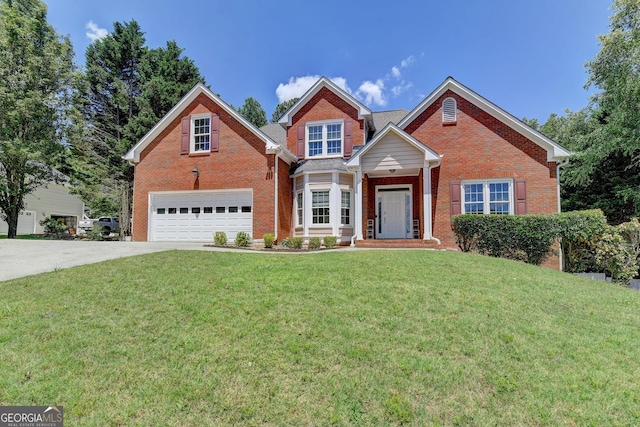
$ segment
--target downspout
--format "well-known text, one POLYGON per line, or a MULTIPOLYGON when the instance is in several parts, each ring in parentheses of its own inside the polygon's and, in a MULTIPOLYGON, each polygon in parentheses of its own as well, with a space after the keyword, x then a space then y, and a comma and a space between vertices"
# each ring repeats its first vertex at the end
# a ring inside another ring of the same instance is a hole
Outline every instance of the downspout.
MULTIPOLYGON (((556 164, 556 168, 557 190, 557 198, 558 212, 561 212, 561 208, 560 185, 560 168, 568 163, 568 159, 564 160, 556 164)), ((562 245, 562 241, 560 239, 560 250, 558 251, 559 255, 559 263, 560 271, 563 271, 564 262, 563 257, 562 245)))
POLYGON ((281 149, 279 147, 275 152, 275 165, 274 170, 275 168, 274 185, 274 241, 277 241, 278 237, 278 182, 279 178, 278 171, 278 159, 279 161, 278 153, 281 149))

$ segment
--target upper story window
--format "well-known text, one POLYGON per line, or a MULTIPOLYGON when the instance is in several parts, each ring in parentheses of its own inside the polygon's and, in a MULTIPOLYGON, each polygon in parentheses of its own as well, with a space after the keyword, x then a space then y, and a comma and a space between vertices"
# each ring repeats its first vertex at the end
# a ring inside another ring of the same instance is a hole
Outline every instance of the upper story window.
POLYGON ((456 118, 457 112, 457 104, 455 99, 451 97, 447 97, 449 98, 444 99, 442 105, 442 119, 443 123, 456 123, 457 117, 456 118))
POLYGON ((195 115, 191 118, 192 139, 191 137, 191 152, 209 152, 210 150, 211 130, 210 115, 205 115, 201 116, 195 115))
POLYGON ((463 199, 462 208, 462 213, 473 214, 514 214, 513 199, 513 185, 511 180, 491 180, 489 181, 467 181, 462 183, 462 191, 463 199))
POLYGON ((307 157, 341 157, 343 154, 343 143, 344 139, 343 130, 343 121, 333 122, 315 122, 307 123, 306 130, 306 149, 307 157))

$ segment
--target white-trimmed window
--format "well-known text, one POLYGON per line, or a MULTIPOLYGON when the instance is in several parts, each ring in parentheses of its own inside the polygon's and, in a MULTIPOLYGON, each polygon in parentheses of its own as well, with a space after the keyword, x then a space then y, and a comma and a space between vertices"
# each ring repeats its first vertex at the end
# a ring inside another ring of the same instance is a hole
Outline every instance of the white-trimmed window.
POLYGON ((329 122, 311 122, 306 124, 306 149, 307 157, 341 157, 343 153, 344 129, 344 125, 343 121, 333 121, 329 122))
POLYGON ((449 98, 444 99, 442 103, 442 119, 443 123, 456 123, 457 117, 457 104, 455 99, 451 97, 447 97, 449 98))
POLYGON ((351 191, 341 191, 341 225, 346 226, 351 226, 351 191))
POLYGON ((330 224, 330 196, 329 198, 330 190, 324 190, 320 191, 311 191, 312 199, 312 225, 325 224, 330 224))
POLYGON ((510 180, 485 180, 483 181, 464 181, 461 186, 462 196, 462 214, 514 214, 513 197, 513 182, 510 180))
POLYGON ((200 152, 210 152, 211 130, 211 117, 208 113, 207 115, 194 115, 191 119, 191 152, 197 153, 200 152))
POLYGON ((296 193, 296 207, 295 205, 296 213, 296 226, 300 226, 299 227, 303 226, 303 207, 304 209, 303 200, 303 193, 304 192, 300 191, 296 193))

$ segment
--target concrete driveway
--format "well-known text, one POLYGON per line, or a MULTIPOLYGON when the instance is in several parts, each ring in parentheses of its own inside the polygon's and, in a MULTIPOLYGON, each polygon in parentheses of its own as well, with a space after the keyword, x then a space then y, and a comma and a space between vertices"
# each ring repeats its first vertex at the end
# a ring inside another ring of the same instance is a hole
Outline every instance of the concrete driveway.
POLYGON ((175 249, 220 251, 220 248, 205 247, 203 243, 177 243, 156 242, 84 241, 33 240, 2 239, 0 243, 0 281, 46 272, 118 258, 136 255, 175 249))

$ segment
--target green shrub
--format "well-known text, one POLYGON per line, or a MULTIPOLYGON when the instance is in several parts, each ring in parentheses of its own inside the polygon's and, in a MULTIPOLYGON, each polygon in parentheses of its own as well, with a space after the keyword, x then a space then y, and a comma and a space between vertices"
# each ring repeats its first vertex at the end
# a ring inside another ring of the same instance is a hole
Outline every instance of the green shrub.
POLYGON ((263 235, 264 247, 267 248, 272 248, 274 243, 275 237, 276 236, 272 233, 267 233, 263 235))
POLYGON ((326 248, 334 248, 336 244, 337 240, 337 237, 335 236, 327 236, 325 237, 324 238, 324 243, 326 248))
POLYGON ((625 240, 620 232, 620 227, 608 226, 596 245, 595 259, 599 267, 611 276, 613 282, 621 285, 628 286, 632 278, 638 273, 638 266, 637 257, 632 248, 625 240))
POLYGON ((241 247, 247 247, 251 245, 252 241, 248 233, 244 232, 238 232, 235 238, 235 242, 236 246, 241 247))
POLYGON ((307 249, 314 250, 320 249, 321 245, 321 241, 320 237, 312 237, 309 240, 308 247, 309 248, 307 249))
POLYGON ((281 240, 278 244, 279 246, 288 248, 291 247, 290 237, 288 237, 286 238, 281 240))
POLYGON ((290 237, 289 240, 289 247, 295 249, 302 249, 303 243, 303 238, 301 237, 290 237))
POLYGON ((558 236, 557 218, 553 215, 479 215, 468 214, 453 217, 452 228, 456 236, 456 241, 461 250, 465 252, 473 251, 486 255, 524 261, 532 264, 539 265, 553 253, 552 247, 558 236))
POLYGON ((214 233, 214 244, 218 246, 225 246, 227 243, 227 236, 225 232, 221 232, 219 231, 214 233))
POLYGON ((97 225, 99 224, 94 224, 91 230, 86 233, 87 237, 92 241, 101 241, 105 240, 105 234, 102 226, 97 225))
POLYGON ((595 210, 591 210, 564 212, 557 214, 559 232, 561 239, 561 247, 563 255, 563 270, 567 272, 576 273, 594 271, 598 271, 598 267, 595 258, 596 246, 606 227, 606 218, 600 209, 595 210))
POLYGON ((43 226, 46 234, 52 235, 56 235, 58 238, 62 232, 63 233, 67 228, 62 218, 54 219, 48 217, 43 220, 39 222, 41 226, 43 226))

